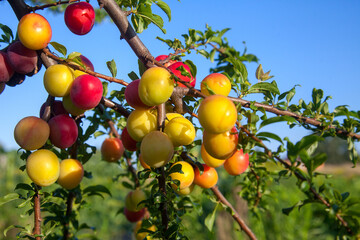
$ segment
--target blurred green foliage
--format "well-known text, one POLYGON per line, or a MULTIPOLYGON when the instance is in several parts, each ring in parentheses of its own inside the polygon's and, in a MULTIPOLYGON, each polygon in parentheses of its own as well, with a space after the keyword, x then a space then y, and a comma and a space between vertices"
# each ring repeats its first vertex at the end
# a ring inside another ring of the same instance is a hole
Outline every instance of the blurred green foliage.
MULTIPOLYGON (((229 177, 221 166, 218 170, 220 175, 219 187, 224 194, 243 216, 259 239, 282 239, 333 239, 336 235, 335 224, 332 219, 323 214, 324 206, 320 204, 310 204, 294 210, 287 216, 281 212, 283 208, 291 207, 299 201, 307 197, 295 185, 296 178, 283 178, 279 181, 268 181, 270 194, 263 197, 267 209, 259 208, 248 210, 246 202, 240 198, 238 194, 239 188, 232 189, 230 183, 243 181, 243 176, 229 177)), ((129 190, 123 186, 122 181, 129 181, 126 177, 116 177, 124 171, 118 164, 111 164, 100 160, 100 156, 97 152, 86 165, 86 171, 92 171, 92 179, 84 178, 81 187, 83 189, 91 185, 101 184, 108 188, 113 196, 104 195, 104 197, 94 196, 86 198, 87 204, 80 211, 79 224, 85 223, 93 229, 84 229, 76 233, 77 239, 100 239, 104 240, 121 239, 134 239, 133 234, 134 224, 128 222, 122 212, 125 196, 129 190)), ((191 239, 246 239, 242 234, 239 227, 220 205, 217 208, 213 232, 209 231, 204 224, 206 217, 212 213, 217 203, 212 197, 210 190, 203 190, 197 187, 189 197, 196 203, 194 209, 195 213, 185 215, 181 224, 185 226, 187 236, 191 239)), ((20 182, 30 183, 28 177, 19 168, 23 162, 15 151, 0 154, 0 193, 1 197, 14 191, 15 186, 20 182)), ((0 205, 0 239, 8 240, 16 238, 17 229, 13 229, 8 232, 7 237, 3 236, 4 229, 13 224, 32 227, 32 218, 24 214, 24 210, 16 207, 20 203, 16 200, 11 202, 0 205)), ((335 188, 352 193, 354 198, 360 196, 360 177, 355 174, 348 174, 348 170, 336 176, 336 180, 331 178, 327 179, 327 184, 332 184, 335 188)), ((321 185, 326 176, 319 176, 316 181, 321 185)), ((339 172, 344 171, 343 167, 338 166, 339 172)), ((43 212, 42 218, 47 214, 43 212)))

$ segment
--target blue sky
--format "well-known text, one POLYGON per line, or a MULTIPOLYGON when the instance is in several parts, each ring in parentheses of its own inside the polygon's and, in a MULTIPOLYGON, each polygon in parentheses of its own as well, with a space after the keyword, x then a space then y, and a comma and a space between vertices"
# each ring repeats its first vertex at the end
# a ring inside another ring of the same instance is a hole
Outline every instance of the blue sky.
MULTIPOLYGON (((311 98, 312 88, 320 88, 324 90, 325 96, 330 95, 334 98, 329 101, 330 110, 339 105, 349 105, 352 110, 360 110, 360 103, 358 93, 360 85, 360 76, 357 71, 360 65, 360 1, 353 0, 341 1, 323 0, 288 1, 284 0, 264 1, 257 0, 247 1, 239 0, 225 1, 202 0, 194 1, 188 0, 176 1, 167 1, 172 10, 172 22, 165 22, 166 35, 156 28, 152 28, 139 36, 154 56, 168 53, 168 47, 154 38, 158 36, 165 38, 178 38, 190 28, 204 30, 206 23, 216 30, 232 28, 226 35, 230 43, 242 52, 244 40, 249 53, 256 54, 265 70, 271 69, 281 92, 288 90, 296 84, 301 84, 293 101, 297 102, 301 97, 308 102, 311 98)), ((120 35, 116 27, 108 21, 98 25, 88 34, 84 36, 73 35, 66 27, 62 15, 56 15, 43 11, 38 11, 49 20, 53 30, 53 40, 68 47, 68 52, 77 51, 88 57, 94 65, 96 71, 110 75, 105 62, 114 58, 118 68, 118 78, 130 81, 126 74, 132 71, 137 71, 137 59, 125 41, 120 39, 120 35)), ((0 97, 1 110, 0 119, 0 142, 7 150, 19 148, 13 138, 13 130, 17 122, 24 117, 33 115, 37 116, 41 105, 46 100, 47 94, 42 83, 44 70, 15 88, 7 87, 0 97)), ((7 1, 0 1, 0 23, 7 25, 15 31, 18 22, 7 1)), ((200 56, 194 54, 188 57, 198 66, 197 87, 213 65, 200 56)), ((283 137, 289 136, 294 142, 307 132, 299 129, 287 129, 281 124, 268 129, 283 137)), ((256 80, 254 75, 257 64, 248 64, 249 80, 255 84, 256 80)), ((102 139, 98 138, 91 141, 95 145, 100 146, 102 139)), ((110 83, 111 89, 118 89, 122 86, 110 83)), ((91 4, 96 5, 97 1, 91 0, 91 4)))

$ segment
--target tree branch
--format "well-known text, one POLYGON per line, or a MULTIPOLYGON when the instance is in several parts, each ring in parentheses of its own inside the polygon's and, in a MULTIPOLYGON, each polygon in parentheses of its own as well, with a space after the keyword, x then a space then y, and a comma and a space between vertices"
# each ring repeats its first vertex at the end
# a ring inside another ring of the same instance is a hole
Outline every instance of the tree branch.
MULTIPOLYGON (((42 222, 41 215, 41 209, 40 211, 41 206, 40 195, 38 191, 40 187, 36 185, 35 186, 35 192, 33 197, 34 211, 34 224, 33 235, 41 235, 41 220, 42 222)), ((38 236, 34 238, 37 240, 41 240, 41 238, 42 237, 38 236)))
POLYGON ((129 84, 126 81, 112 77, 99 73, 93 71, 87 68, 85 69, 79 65, 76 64, 60 58, 53 54, 48 48, 45 48, 41 50, 44 54, 57 62, 68 66, 72 68, 72 69, 79 70, 88 74, 96 77, 101 78, 110 82, 118 83, 123 85, 126 86, 129 84))
POLYGON ((211 189, 214 194, 218 199, 218 200, 231 209, 232 213, 231 214, 234 219, 239 225, 241 228, 246 234, 250 239, 255 240, 257 239, 255 235, 252 231, 241 218, 239 214, 236 210, 227 199, 223 196, 221 192, 219 191, 218 186, 215 186, 211 188, 211 189))

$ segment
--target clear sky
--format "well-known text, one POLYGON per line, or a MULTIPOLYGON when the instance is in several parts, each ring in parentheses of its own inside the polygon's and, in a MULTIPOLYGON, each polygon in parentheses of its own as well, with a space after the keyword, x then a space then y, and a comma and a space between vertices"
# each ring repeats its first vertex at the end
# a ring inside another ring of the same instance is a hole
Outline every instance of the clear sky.
MULTIPOLYGON (((167 36, 154 27, 139 36, 153 55, 167 54, 169 50, 163 43, 155 39, 157 35, 163 38, 178 38, 190 28, 204 30, 206 23, 216 30, 232 28, 226 35, 231 45, 243 51, 243 41, 245 41, 249 53, 255 54, 266 71, 270 69, 281 92, 288 90, 296 84, 300 84, 293 102, 301 98, 309 102, 313 88, 320 88, 324 90, 325 96, 330 95, 334 98, 329 101, 330 110, 339 105, 349 105, 352 110, 360 110, 359 94, 360 78, 358 71, 360 64, 360 1, 354 0, 322 0, 314 1, 308 0, 300 1, 276 0, 270 1, 250 0, 212 0, 202 1, 183 0, 180 2, 171 0, 167 1, 172 11, 172 22, 165 22, 167 36)), ((137 71, 137 59, 125 41, 120 39, 120 35, 116 27, 108 21, 98 25, 88 34, 84 36, 73 35, 66 27, 62 15, 55 15, 46 11, 38 11, 49 20, 53 30, 53 40, 67 46, 69 52, 75 51, 80 52, 91 60, 98 72, 110 75, 105 62, 114 58, 118 68, 118 78, 130 81, 126 74, 132 71, 137 71)), ((44 69, 42 71, 15 88, 7 87, 0 97, 1 112, 0 117, 0 142, 7 150, 19 148, 13 138, 13 130, 17 122, 24 117, 33 115, 38 116, 40 107, 47 97, 42 81, 44 69)), ((7 25, 16 32, 17 21, 7 1, 0 1, 0 23, 7 25)), ((198 66, 197 87, 213 65, 200 56, 194 54, 188 57, 198 66)), ((291 130, 281 125, 268 130, 274 131, 283 137, 289 136, 294 142, 307 132, 299 129, 291 130)), ((249 80, 254 83, 258 80, 253 77, 257 64, 248 64, 249 80)), ((93 145, 100 146, 102 138, 92 140, 93 145)), ((112 90, 121 87, 115 84, 110 84, 112 90)), ((91 0, 95 7, 98 1, 91 0)), ((2 44, 0 48, 6 47, 2 44)), ((162 15, 166 21, 166 16, 162 15)))

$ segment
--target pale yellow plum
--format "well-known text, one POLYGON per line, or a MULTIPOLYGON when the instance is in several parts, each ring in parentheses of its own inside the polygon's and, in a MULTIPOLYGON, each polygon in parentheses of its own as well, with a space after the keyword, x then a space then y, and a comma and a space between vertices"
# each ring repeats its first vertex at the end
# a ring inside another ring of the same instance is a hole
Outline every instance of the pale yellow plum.
POLYGON ((73 72, 68 66, 61 64, 56 64, 47 68, 45 72, 43 82, 44 82, 44 86, 46 90, 51 96, 56 97, 63 97, 67 95, 69 95, 71 86, 74 80, 74 76, 73 72))
POLYGON ((198 110, 198 118, 201 125, 206 131, 213 133, 222 133, 228 131, 235 125, 237 118, 237 110, 233 102, 226 97, 221 95, 212 95, 205 98, 201 103, 198 110))
POLYGON ((165 69, 160 67, 154 67, 146 70, 141 77, 140 82, 138 88, 139 97, 143 103, 149 106, 154 106, 159 105, 166 102, 170 97, 173 91, 174 87, 174 83, 169 72, 165 69))
MULTIPOLYGON (((153 239, 149 236, 147 235, 150 233, 146 232, 143 232, 139 233, 137 232, 141 229, 142 221, 138 221, 136 224, 136 225, 134 229, 134 235, 135 233, 136 240, 142 240, 147 239, 145 240, 150 240, 153 239)), ((147 228, 147 230, 155 232, 156 230, 156 229, 155 225, 150 226, 152 227, 147 228)))
POLYGON ((45 149, 41 149, 36 151, 29 155, 26 162, 26 171, 30 179, 36 184, 43 187, 51 185, 57 181, 60 173, 60 164, 58 158, 55 153, 49 150, 45 149))
POLYGON ((174 172, 169 175, 170 176, 172 180, 178 180, 180 183, 179 187, 175 184, 172 185, 173 189, 178 189, 182 190, 189 187, 193 183, 194 179, 194 170, 192 166, 188 162, 184 161, 178 161, 172 165, 170 169, 171 169, 176 166, 180 165, 181 167, 181 172, 174 172))
POLYGON ((158 168, 163 166, 169 162, 172 158, 174 151, 174 147, 169 137, 165 133, 158 131, 153 131, 146 135, 143 139, 141 143, 140 150, 141 155, 143 159, 146 164, 153 168, 158 168))
POLYGON ((60 162, 60 174, 58 179, 58 183, 64 188, 70 190, 76 188, 80 183, 82 179, 84 174, 84 170, 82 164, 78 160, 74 159, 65 159, 60 162))
POLYGON ((164 131, 169 137, 173 143, 175 147, 183 145, 187 145, 191 144, 194 140, 196 135, 196 131, 192 123, 187 119, 183 117, 176 117, 172 119, 166 124, 164 131))
POLYGON ((70 95, 66 95, 65 97, 64 95, 62 102, 63 106, 67 112, 74 116, 78 116, 84 114, 86 110, 79 108, 76 106, 74 104, 71 99, 70 95))
POLYGON ((134 212, 139 211, 143 208, 145 207, 143 203, 139 203, 147 199, 146 193, 142 190, 141 189, 137 189, 128 193, 125 199, 125 207, 129 210, 134 212))
POLYGON ((140 142, 144 137, 146 135, 152 131, 155 131, 157 128, 157 121, 156 116, 149 111, 150 110, 140 109, 136 109, 132 111, 127 120, 127 131, 132 139, 133 139, 137 142, 140 142))
POLYGON ((209 154, 213 157, 222 160, 220 159, 225 160, 226 159, 232 155, 236 149, 238 142, 238 136, 236 128, 235 127, 230 131, 226 131, 228 132, 218 134, 210 133, 205 130, 203 134, 203 144, 206 151, 209 154))
POLYGON ((201 146, 201 156, 205 164, 211 167, 216 168, 224 164, 225 162, 226 161, 222 159, 218 159, 213 157, 208 153, 207 153, 203 144, 201 146))

